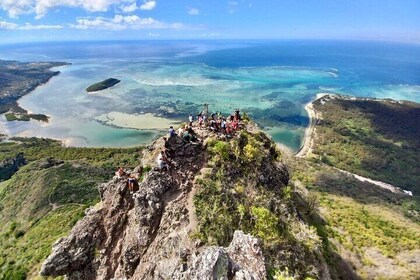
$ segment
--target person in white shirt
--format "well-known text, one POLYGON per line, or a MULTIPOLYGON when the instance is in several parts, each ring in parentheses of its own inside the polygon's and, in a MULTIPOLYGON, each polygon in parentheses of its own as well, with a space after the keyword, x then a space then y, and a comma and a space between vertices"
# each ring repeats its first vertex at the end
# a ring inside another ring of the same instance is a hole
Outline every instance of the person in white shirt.
POLYGON ((162 170, 165 168, 169 171, 169 168, 168 161, 165 154, 164 155, 164 151, 161 151, 158 156, 156 161, 159 169, 162 170))

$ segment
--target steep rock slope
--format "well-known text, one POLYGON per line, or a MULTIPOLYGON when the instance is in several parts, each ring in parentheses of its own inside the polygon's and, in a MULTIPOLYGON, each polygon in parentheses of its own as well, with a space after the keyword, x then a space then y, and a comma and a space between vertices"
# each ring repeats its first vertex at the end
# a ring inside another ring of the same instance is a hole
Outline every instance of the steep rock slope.
POLYGON ((101 204, 88 210, 85 217, 76 224, 69 236, 59 239, 53 246, 52 252, 42 266, 41 275, 48 276, 66 275, 70 279, 263 279, 269 275, 281 275, 286 263, 292 272, 300 277, 311 276, 330 278, 328 268, 318 247, 318 238, 305 235, 312 232, 298 217, 297 210, 281 204, 289 177, 287 169, 279 160, 280 155, 272 141, 253 126, 248 126, 231 140, 204 130, 198 130, 201 143, 184 143, 181 138, 172 137, 167 140, 159 139, 145 151, 143 165, 152 165, 157 154, 165 147, 173 161, 170 171, 151 170, 139 185, 139 190, 132 194, 128 191, 125 179, 116 179, 100 186, 101 204), (245 178, 247 192, 242 191, 244 201, 248 191, 251 198, 242 202, 254 203, 253 199, 264 200, 253 205, 240 206, 233 201, 227 205, 240 178, 245 178), (220 219, 234 219, 241 209, 243 216, 240 220, 224 223, 220 219), (210 214, 221 211, 212 224, 210 214), (225 167, 230 171, 217 178, 218 171, 226 171, 225 167), (297 224, 290 228, 285 225, 293 220, 297 224), (207 192, 214 187, 221 193, 207 192), (276 261, 279 257, 294 260, 276 261), (282 210, 285 217, 277 217, 282 210), (218 197, 229 200, 213 200, 218 197), (211 229, 214 224, 220 229, 211 229), (272 198, 262 198, 265 194, 272 198), (221 185, 213 186, 212 182, 221 185))

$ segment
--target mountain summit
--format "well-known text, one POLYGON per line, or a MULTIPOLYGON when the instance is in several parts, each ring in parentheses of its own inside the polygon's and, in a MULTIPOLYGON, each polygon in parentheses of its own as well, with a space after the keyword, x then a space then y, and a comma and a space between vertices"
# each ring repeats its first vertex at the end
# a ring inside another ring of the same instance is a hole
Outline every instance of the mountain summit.
MULTIPOLYGON (((137 190, 132 195, 127 186, 127 178, 115 179, 99 186, 101 201, 98 205, 86 211, 86 216, 78 222, 67 237, 59 239, 53 246, 52 252, 41 267, 41 275, 48 276, 66 275, 69 279, 266 279, 268 270, 276 266, 285 266, 294 271, 300 270, 302 274, 328 278, 329 272, 319 247, 317 236, 299 217, 298 210, 287 204, 291 194, 288 185, 289 177, 288 170, 281 160, 281 154, 271 139, 252 124, 247 123, 232 139, 204 129, 197 129, 198 142, 187 142, 177 136, 158 139, 144 151, 142 166, 151 166, 161 150, 165 150, 171 160, 171 166, 168 171, 153 169, 146 173, 137 190)), ((133 172, 143 170, 139 165, 133 172)))

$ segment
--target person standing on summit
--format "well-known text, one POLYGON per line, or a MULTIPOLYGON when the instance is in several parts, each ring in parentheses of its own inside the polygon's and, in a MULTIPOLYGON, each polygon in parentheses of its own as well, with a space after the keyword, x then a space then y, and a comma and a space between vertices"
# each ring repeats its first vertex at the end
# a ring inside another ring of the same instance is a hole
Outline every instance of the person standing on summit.
POLYGON ((172 137, 176 136, 176 133, 173 127, 174 126, 170 126, 169 131, 168 129, 169 137, 172 137))

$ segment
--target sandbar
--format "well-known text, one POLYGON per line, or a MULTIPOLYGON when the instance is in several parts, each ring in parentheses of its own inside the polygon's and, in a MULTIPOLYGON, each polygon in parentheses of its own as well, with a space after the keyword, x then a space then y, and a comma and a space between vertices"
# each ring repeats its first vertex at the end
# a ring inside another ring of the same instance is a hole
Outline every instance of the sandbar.
POLYGON ((162 130, 167 129, 171 126, 179 125, 181 123, 178 121, 169 119, 153 115, 152 113, 140 114, 130 114, 119 112, 114 111, 99 116, 95 118, 97 120, 108 125, 111 125, 123 128, 130 128, 142 130, 162 130))

